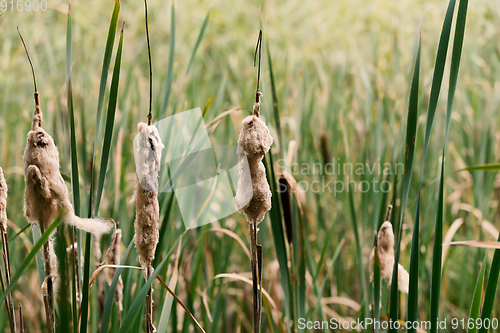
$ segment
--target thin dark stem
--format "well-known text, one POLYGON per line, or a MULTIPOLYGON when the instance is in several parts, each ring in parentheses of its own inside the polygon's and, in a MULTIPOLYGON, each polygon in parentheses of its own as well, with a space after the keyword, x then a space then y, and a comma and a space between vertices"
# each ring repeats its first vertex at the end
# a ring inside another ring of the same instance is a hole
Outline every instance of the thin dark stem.
MULTIPOLYGON (((262 269, 263 263, 262 246, 261 244, 257 244, 257 253, 258 279, 259 283, 258 298, 258 304, 259 324, 258 326, 260 330, 261 328, 262 316, 262 269)), ((256 229, 257 231, 257 226, 256 229)))
POLYGON ((152 83, 153 78, 152 75, 152 63, 151 56, 150 43, 148 25, 147 4, 147 0, 144 1, 145 5, 145 22, 146 28, 147 44, 148 48, 149 68, 150 81, 149 90, 149 106, 148 121, 148 125, 151 125, 152 121, 152 94, 153 96, 152 83))
MULTIPOLYGON (((42 258, 43 258, 46 276, 45 280, 46 286, 46 295, 44 295, 44 302, 46 314, 47 324, 48 329, 49 333, 56 333, 55 324, 54 294, 52 276, 55 273, 51 271, 50 256, 50 241, 43 244, 43 253, 42 258)), ((45 232, 44 228, 40 228, 41 233, 45 232)))
POLYGON ((34 69, 33 64, 26 45, 18 27, 17 26, 18 33, 22 42, 23 45, 28 59, 31 67, 34 84, 35 95, 34 93, 35 101, 36 105, 39 106, 40 104, 39 100, 39 96, 37 88, 36 78, 34 69))
MULTIPOLYGON (((4 261, 5 273, 5 281, 7 286, 11 283, 10 264, 10 258, 8 244, 7 232, 4 229, 2 232, 2 237, 3 249, 2 256, 4 261)), ((8 302, 8 311, 10 314, 10 318, 11 332, 17 332, 15 318, 15 312, 13 299, 12 292, 9 292, 6 299, 8 302)))
MULTIPOLYGON (((146 307, 145 311, 146 321, 146 332, 148 333, 152 333, 157 332, 155 327, 153 323, 153 299, 152 295, 153 289, 151 285, 150 288, 146 296, 146 307)), ((146 281, 148 281, 151 276, 153 272, 153 270, 152 266, 149 266, 146 270, 146 281)))
MULTIPOLYGON (((7 309, 7 312, 11 330, 13 329, 12 325, 13 319, 11 316, 10 308, 9 303, 9 299, 7 296, 4 301, 7 309)), ((0 267, 0 285, 2 289, 2 292, 5 292, 5 284, 2 272, 0 267)))
POLYGON ((248 221, 249 234, 250 240, 251 259, 252 273, 253 295, 254 326, 254 333, 260 333, 261 331, 260 323, 261 317, 261 310, 259 298, 259 275, 260 277, 259 269, 259 265, 257 241, 257 228, 256 224, 252 221, 248 221))
POLYGON ((391 214, 393 206, 392 205, 388 205, 387 208, 386 212, 385 221, 389 221, 390 219, 391 214))
POLYGON ((24 317, 23 316, 22 305, 23 304, 19 303, 19 312, 20 328, 20 333, 24 333, 25 331, 24 317))
POLYGON ((262 29, 261 29, 259 33, 259 35, 255 51, 254 58, 254 68, 256 65, 257 55, 257 51, 259 55, 258 62, 258 72, 257 85, 255 97, 256 98, 255 103, 260 103, 260 90, 259 92, 260 84, 261 65, 262 47, 262 34, 263 36, 262 29))

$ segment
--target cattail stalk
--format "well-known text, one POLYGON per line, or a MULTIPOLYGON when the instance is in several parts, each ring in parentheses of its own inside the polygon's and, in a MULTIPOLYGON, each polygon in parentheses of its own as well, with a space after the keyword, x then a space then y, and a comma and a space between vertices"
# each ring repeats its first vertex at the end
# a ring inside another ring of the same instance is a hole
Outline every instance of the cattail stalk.
MULTIPOLYGON (((389 222, 390 213, 393 206, 389 206, 386 215, 386 220, 381 226, 377 236, 377 252, 380 269, 380 275, 382 279, 386 278, 389 282, 389 286, 392 282, 392 276, 394 264, 394 234, 391 222, 389 222)), ((404 293, 408 293, 409 283, 409 274, 401 264, 398 264, 398 289, 404 293)), ((370 255, 370 264, 371 282, 373 282, 373 268, 375 256, 375 249, 373 249, 370 255)))
MULTIPOLYGON (((149 87, 149 111, 147 117, 148 123, 138 123, 138 133, 135 139, 134 145, 136 164, 136 180, 134 196, 132 200, 136 205, 136 220, 134 224, 135 233, 134 240, 140 263, 143 269, 146 281, 148 281, 152 275, 154 270, 152 265, 154 258, 157 244, 159 240, 159 231, 158 174, 160 170, 161 152, 164 147, 157 129, 152 123, 152 66, 148 26, 147 7, 147 1, 145 0, 145 18, 149 65, 150 82, 149 87)), ((146 333, 156 332, 156 328, 153 324, 153 291, 152 284, 146 296, 145 307, 146 333)))
MULTIPOLYGON (((25 49, 33 73, 35 107, 31 129, 28 133, 26 145, 23 156, 24 177, 26 185, 24 196, 24 215, 31 224, 38 224, 42 235, 56 218, 62 214, 63 221, 78 228, 97 235, 110 232, 113 226, 110 222, 99 219, 83 219, 75 215, 74 209, 69 197, 68 189, 60 172, 59 154, 53 139, 42 127, 42 113, 33 64, 23 39, 18 29, 20 37, 25 49)), ((42 284, 48 329, 50 333, 55 332, 54 294, 57 289, 57 259, 54 251, 53 234, 42 247, 42 256, 46 277, 42 284)))
POLYGON ((243 120, 238 142, 238 153, 240 162, 238 183, 235 200, 235 204, 237 211, 245 215, 248 225, 250 242, 253 288, 254 332, 261 333, 262 291, 262 247, 257 241, 258 225, 263 219, 266 213, 271 207, 271 191, 267 181, 265 168, 262 159, 272 145, 273 139, 266 124, 260 118, 261 94, 259 90, 260 76, 260 67, 262 35, 261 29, 257 45, 254 62, 259 50, 259 61, 258 80, 253 111, 253 115, 247 117, 243 120))
MULTIPOLYGON (((144 271, 146 282, 150 278, 153 272, 152 264, 154 259, 156 247, 159 239, 159 230, 158 226, 159 220, 158 185, 158 173, 160 169, 161 151, 164 147, 162 143, 158 132, 155 126, 144 123, 138 123, 138 132, 135 150, 136 160, 136 181, 133 199, 136 205, 136 220, 134 224, 135 233, 134 240, 140 263, 144 271)), ((146 298, 146 324, 148 333, 156 331, 152 321, 152 292, 153 290, 151 286, 146 298)))
MULTIPOLYGON (((138 129, 139 133, 136 139, 136 178, 135 191, 133 199, 136 205, 136 220, 134 224, 135 231, 134 240, 140 263, 144 271, 146 281, 150 278, 153 272, 152 264, 154 259, 155 252, 159 237, 159 230, 158 226, 159 220, 158 185, 158 173, 160 169, 161 150, 164 148, 156 128, 153 124, 149 126, 145 123, 138 123, 138 129)), ((147 333, 156 331, 153 325, 152 320, 152 286, 147 294, 146 303, 146 317, 147 333)))
MULTIPOLYGON (((7 195, 8 189, 2 168, 0 168, 0 230, 2 241, 2 255, 4 263, 5 279, 4 279, 0 270, 0 276, 1 280, 2 288, 5 292, 5 287, 9 285, 11 280, 10 265, 10 257, 8 244, 7 229, 7 216, 6 212, 7 204, 7 195)), ((11 332, 17 332, 16 325, 14 304, 12 294, 10 291, 5 300, 8 313, 8 316, 11 332)))

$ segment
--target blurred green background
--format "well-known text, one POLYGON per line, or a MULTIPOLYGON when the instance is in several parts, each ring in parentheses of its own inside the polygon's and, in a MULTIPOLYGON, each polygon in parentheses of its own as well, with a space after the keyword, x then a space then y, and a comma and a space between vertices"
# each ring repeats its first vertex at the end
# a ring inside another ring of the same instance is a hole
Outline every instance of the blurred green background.
MULTIPOLYGON (((206 124, 228 109, 239 108, 224 117, 210 137, 213 144, 236 144, 242 119, 252 110, 257 70, 253 66, 253 56, 259 28, 264 30, 261 89, 264 93, 261 116, 269 126, 275 142, 271 151, 276 177, 293 162, 311 165, 339 161, 351 163, 403 162, 406 125, 415 33, 422 22, 420 89, 415 158, 401 241, 401 263, 408 269, 428 104, 438 42, 448 2, 444 1, 368 1, 362 0, 340 1, 180 1, 176 2, 148 0, 154 88, 153 114, 155 118, 209 104, 205 117, 206 124), (280 126, 273 109, 269 57, 272 63, 280 126), (169 59, 173 59, 171 90, 167 86, 169 59), (200 43, 196 43, 208 12, 208 21, 200 43), (172 25, 175 29, 175 52, 171 54, 172 25), (175 7, 175 25, 171 23, 175 7)), ((363 283, 370 289, 368 259, 373 243, 373 232, 388 203, 395 204, 394 222, 399 218, 402 173, 389 178, 392 190, 386 195, 372 191, 352 193, 352 210, 347 192, 305 191, 305 200, 292 200, 292 223, 305 233, 289 243, 270 226, 283 223, 283 213, 278 200, 260 226, 259 239, 264 248, 264 288, 269 291, 276 308, 264 301, 263 332, 296 331, 298 318, 317 320, 336 317, 355 318, 364 311, 363 283), (283 270, 290 271, 291 296, 283 284, 283 270), (290 262, 285 269, 277 259, 284 251, 290 262), (296 247, 299 237, 305 241, 304 254, 296 247), (353 233, 353 221, 360 239, 353 233), (360 246, 362 263, 356 250, 360 246)), ((498 121, 500 89, 500 8, 497 2, 482 0, 469 3, 461 66, 448 139, 445 175, 444 234, 456 220, 460 227, 448 235, 454 240, 495 240, 498 233, 499 185, 495 171, 454 172, 468 166, 498 162, 500 155, 498 121)), ((8 212, 11 238, 28 224, 23 214, 22 154, 34 107, 32 75, 15 27, 24 35, 34 64, 44 117, 44 128, 54 137, 61 159, 61 173, 70 176, 70 141, 65 76, 68 2, 47 0, 48 9, 43 12, 7 10, 0 19, 0 166, 4 169, 9 187, 8 212)), ((252 332, 252 310, 251 285, 215 276, 227 272, 250 278, 250 262, 235 238, 211 228, 231 230, 249 246, 245 218, 237 213, 212 225, 185 232, 174 198, 167 194, 160 202, 162 233, 156 261, 168 258, 159 275, 168 283, 177 280, 174 291, 208 332, 252 332)), ((148 108, 148 64, 143 1, 121 1, 118 29, 125 23, 117 107, 110 154, 99 215, 119 222, 124 234, 123 249, 132 241, 135 206, 130 203, 135 179, 132 143, 138 121, 145 121, 148 108)), ((87 211, 99 84, 108 28, 114 2, 89 0, 71 2, 72 36, 71 72, 79 169, 82 215, 87 211)), ((418 319, 428 319, 433 242, 448 86, 450 50, 426 162, 422 189, 418 319)), ((491 259, 494 251, 452 246, 444 254, 440 309, 442 318, 468 317, 480 264, 486 252, 491 259)), ((45 319, 35 261, 22 276, 14 291, 14 299, 23 304, 28 332, 42 331, 45 319)), ((160 285, 155 285, 155 318, 168 318, 169 331, 197 331, 191 320, 174 300, 173 311, 163 311, 167 295, 160 285)), ((33 245, 29 227, 9 243, 13 273, 18 268, 33 245)), ((124 270, 124 317, 144 282, 140 271, 124 270)), ((108 288, 105 281, 98 281, 99 287, 93 287, 90 298, 89 331, 98 332, 101 320, 100 297, 108 288)), ((108 78, 96 155, 99 165, 105 118, 118 37, 117 35, 108 78)), ((343 175, 305 174, 288 169, 303 187, 315 180, 328 182, 343 179, 343 175)), ((382 317, 387 315, 389 289, 382 287, 382 317)), ((118 312, 113 307, 110 331, 119 331, 118 312)), ((142 331, 142 316, 137 315, 128 331, 142 331)), ((407 295, 401 295, 400 318, 405 319, 407 295)), ((138 266, 134 247, 125 264, 138 266)), ((7 317, 2 304, 0 323, 8 331, 7 317)), ((352 176, 359 181, 382 177, 378 175, 352 176)), ((110 237, 101 239, 101 253, 105 253, 110 237)), ((92 262, 101 262, 98 249, 94 249, 92 262)), ((70 230, 66 225, 63 233, 70 244, 70 230)), ((270 171, 270 156, 265 157, 270 171)), ((499 314, 495 305, 493 318, 499 314)))

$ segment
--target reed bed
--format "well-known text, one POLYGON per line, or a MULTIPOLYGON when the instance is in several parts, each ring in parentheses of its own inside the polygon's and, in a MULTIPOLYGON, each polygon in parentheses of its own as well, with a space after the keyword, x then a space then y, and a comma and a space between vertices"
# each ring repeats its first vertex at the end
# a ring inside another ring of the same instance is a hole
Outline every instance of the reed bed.
MULTIPOLYGON (((46 12, 4 12, 0 17, 0 219, 3 258, 0 330, 7 332, 193 332, 307 332, 303 319, 317 323, 373 318, 390 321, 449 319, 446 331, 488 332, 488 328, 452 328, 452 319, 498 319, 500 260, 498 245, 499 188, 498 107, 500 69, 498 27, 500 12, 495 3, 462 0, 377 2, 273 1, 257 4, 217 0, 211 5, 192 1, 174 2, 148 1, 146 19, 142 3, 89 1, 51 4, 46 12), (212 146, 231 145, 247 157, 251 177, 231 178, 234 200, 226 201, 236 212, 214 223, 186 230, 175 192, 163 188, 171 174, 165 159, 174 145, 159 133, 154 121, 200 106, 212 146), (17 35, 16 25, 22 30, 33 68, 17 35), (253 59, 257 53, 260 64, 257 93, 253 59), (254 37, 261 28, 264 37, 256 54, 254 37), (35 104, 32 99, 36 71, 35 104), (251 193, 252 201, 241 200, 251 193)), ((336 329, 320 327, 314 331, 329 332, 336 329)), ((435 325, 424 331, 437 332, 435 325)), ((386 330, 367 328, 366 332, 386 330)))

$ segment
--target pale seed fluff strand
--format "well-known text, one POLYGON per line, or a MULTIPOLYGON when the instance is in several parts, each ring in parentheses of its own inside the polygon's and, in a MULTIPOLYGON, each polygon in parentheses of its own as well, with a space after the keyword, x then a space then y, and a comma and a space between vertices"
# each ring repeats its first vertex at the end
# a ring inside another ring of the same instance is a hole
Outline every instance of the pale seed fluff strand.
MULTIPOLYGON (((388 220, 382 224, 378 233, 377 240, 378 257, 380 268, 381 278, 389 281, 389 285, 391 284, 393 269, 395 260, 394 253, 394 234, 392 225, 388 220)), ((398 289, 402 292, 407 294, 409 287, 409 274, 401 264, 398 264, 398 289)), ((371 276, 370 281, 373 282, 373 269, 375 254, 373 248, 370 257, 370 270, 371 276)))
MULTIPOLYGON (((134 240, 140 263, 144 271, 146 280, 148 280, 153 272, 152 264, 154 259, 156 247, 159 239, 159 230, 158 226, 159 220, 158 186, 158 174, 160 170, 161 152, 164 147, 157 129, 154 125, 148 125, 145 123, 138 123, 138 135, 134 144, 136 163, 136 177, 135 192, 132 200, 136 205, 136 219, 134 225, 135 233, 134 240)), ((152 287, 146 300, 146 312, 152 314, 152 287)), ((149 331, 156 331, 152 322, 147 323, 149 331)))

